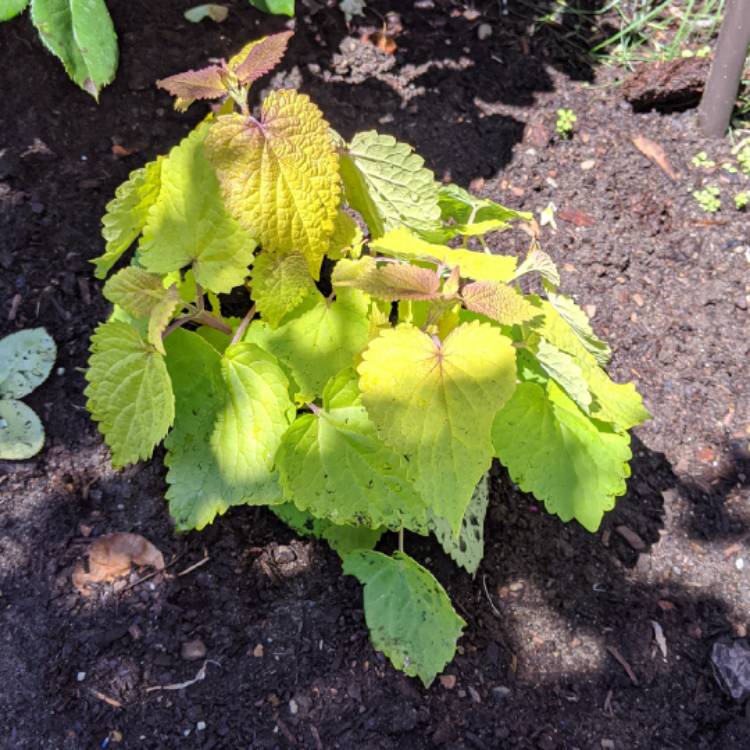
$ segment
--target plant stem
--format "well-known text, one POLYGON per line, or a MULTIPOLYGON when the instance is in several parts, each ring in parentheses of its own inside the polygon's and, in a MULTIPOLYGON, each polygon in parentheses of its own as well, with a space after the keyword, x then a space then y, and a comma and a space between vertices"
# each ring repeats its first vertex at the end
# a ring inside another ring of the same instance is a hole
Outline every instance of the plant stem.
POLYGON ((404 530, 402 526, 399 531, 398 544, 399 548, 399 552, 404 553, 404 530))
POLYGON ((231 341, 231 345, 240 341, 244 335, 251 321, 255 314, 256 308, 255 304, 253 304, 240 323, 231 341))
POLYGON ((232 328, 216 317, 204 310, 191 318, 194 321, 201 324, 215 329, 227 335, 232 335, 232 328))

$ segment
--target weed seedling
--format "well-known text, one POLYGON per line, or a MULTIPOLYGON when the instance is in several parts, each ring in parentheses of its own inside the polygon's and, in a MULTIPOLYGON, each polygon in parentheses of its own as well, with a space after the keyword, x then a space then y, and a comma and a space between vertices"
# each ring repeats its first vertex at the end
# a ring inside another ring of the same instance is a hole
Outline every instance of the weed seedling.
POLYGON ((735 195, 734 200, 735 206, 737 210, 745 210, 750 203, 750 191, 743 191, 735 195))
POLYGON ((575 123, 577 122, 577 117, 573 110, 562 108, 557 110, 557 118, 555 126, 558 134, 561 138, 566 140, 571 138, 573 133, 575 123))
POLYGON ((692 192, 693 196, 703 211, 710 213, 714 213, 720 210, 721 206, 720 194, 720 190, 718 186, 712 185, 692 192))

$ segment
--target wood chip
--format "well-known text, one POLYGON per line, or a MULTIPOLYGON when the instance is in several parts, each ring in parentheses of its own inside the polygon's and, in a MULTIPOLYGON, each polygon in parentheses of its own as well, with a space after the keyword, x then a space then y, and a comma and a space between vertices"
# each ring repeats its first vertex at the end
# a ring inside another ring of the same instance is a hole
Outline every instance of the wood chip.
POLYGON ((623 668, 633 685, 638 686, 639 682, 632 668, 628 662, 616 648, 612 646, 606 646, 607 650, 623 668))
POLYGON ((631 138, 632 143, 643 155, 662 169, 672 181, 676 181, 680 179, 680 175, 673 169, 665 152, 661 145, 650 139, 640 134, 631 138))

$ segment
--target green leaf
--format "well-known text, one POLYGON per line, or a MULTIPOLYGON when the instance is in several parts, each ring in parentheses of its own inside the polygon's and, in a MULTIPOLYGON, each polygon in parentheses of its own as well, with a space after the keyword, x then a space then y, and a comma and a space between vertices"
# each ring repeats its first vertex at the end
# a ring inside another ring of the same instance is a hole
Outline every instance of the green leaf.
POLYGON ((86 378, 89 384, 84 392, 88 398, 87 407, 112 451, 112 463, 118 467, 150 457, 154 448, 165 436, 174 419, 174 398, 171 384, 163 356, 150 346, 132 326, 120 321, 111 321, 98 326, 91 338, 91 353, 86 378))
POLYGON ((276 253, 301 252, 307 260, 311 276, 318 278, 321 261, 329 245, 339 205, 340 193, 337 156, 330 138, 328 126, 319 110, 306 96, 291 90, 280 90, 271 93, 263 102, 260 121, 237 114, 220 116, 211 127, 206 142, 206 151, 219 179, 226 206, 239 222, 261 245, 265 251, 276 253))
POLYGON ((546 390, 535 383, 520 383, 509 403, 497 414, 492 430, 496 453, 501 462, 507 467, 514 482, 544 503, 547 510, 567 522, 574 518, 589 531, 594 532, 598 529, 604 512, 612 509, 616 497, 625 493, 631 455, 628 433, 614 432, 604 424, 588 419, 554 382, 550 381, 546 390))
POLYGON ((435 271, 409 264, 389 263, 378 266, 375 260, 370 256, 365 256, 356 260, 343 259, 337 263, 332 275, 333 286, 356 288, 373 296, 387 301, 404 300, 430 300, 439 297, 440 279, 435 271))
POLYGON ((135 318, 148 317, 153 309, 168 293, 163 284, 162 276, 149 273, 139 268, 131 266, 121 270, 108 280, 103 289, 103 294, 107 300, 120 307, 135 318))
POLYGON ((219 4, 203 4, 191 8, 185 11, 183 15, 187 20, 193 23, 199 23, 204 19, 208 18, 218 23, 225 21, 228 16, 229 11, 227 7, 219 4))
POLYGON ((508 282, 514 277, 517 261, 514 256, 503 256, 462 249, 455 249, 442 245, 427 242, 417 237, 404 227, 400 227, 370 242, 370 253, 381 254, 404 259, 429 262, 435 264, 443 263, 449 267, 459 267, 461 277, 484 281, 508 282))
POLYGON ((624 429, 629 429, 648 419, 650 415, 643 405, 641 397, 632 383, 619 384, 611 380, 607 374, 598 364, 595 358, 582 343, 579 337, 567 322, 548 301, 539 301, 540 307, 544 315, 542 319, 534 319, 534 330, 554 346, 573 356, 576 363, 580 368, 593 398, 589 414, 596 419, 615 424, 624 429))
POLYGON ((529 251, 526 258, 518 268, 514 276, 514 280, 528 273, 538 272, 544 281, 556 288, 560 283, 560 277, 556 266, 548 254, 542 251, 535 243, 529 251))
POLYGON ((27 7, 29 0, 3 0, 0 4, 0 22, 10 20, 19 14, 27 7))
POLYGON ((446 553, 459 565, 472 575, 475 574, 484 555, 484 524, 489 498, 489 486, 488 475, 485 474, 475 488, 461 524, 461 529, 457 539, 454 535, 450 525, 447 521, 434 515, 430 520, 430 527, 446 553))
POLYGON ((344 561, 344 572, 357 578, 364 586, 364 612, 374 648, 384 653, 396 668, 411 676, 419 676, 426 688, 430 686, 435 677, 453 657, 465 623, 455 612, 446 592, 430 572, 404 553, 397 552, 391 557, 372 551, 360 550, 349 554, 344 561))
POLYGON ((294 16, 295 0, 249 0, 250 4, 260 10, 270 14, 281 15, 294 16))
POLYGON ((355 290, 341 289, 333 303, 325 299, 318 293, 307 299, 295 310, 294 315, 275 330, 261 321, 252 321, 244 340, 257 344, 288 366, 296 383, 300 400, 308 401, 320 396, 327 381, 344 368, 351 366, 355 356, 367 345, 369 332, 368 301, 364 294, 355 290))
POLYGON ((284 316, 295 308, 307 297, 316 293, 316 287, 310 274, 306 260, 300 253, 278 254, 263 252, 256 257, 251 274, 252 296, 258 311, 273 329, 277 327, 284 316))
POLYGON ((362 405, 354 370, 346 370, 330 381, 323 392, 323 408, 297 418, 282 440, 277 459, 284 494, 300 509, 339 524, 363 525, 373 529, 381 527, 397 530, 403 527, 426 533, 426 505, 406 478, 406 464, 403 458, 383 445, 377 437, 375 428, 362 405))
POLYGON ((283 502, 273 466, 274 457, 282 436, 294 416, 294 408, 289 398, 287 380, 272 357, 254 345, 241 343, 229 346, 223 356, 199 335, 179 329, 166 338, 167 363, 175 391, 176 409, 175 427, 166 439, 169 488, 167 492, 171 512, 179 530, 200 529, 234 505, 246 504, 257 505, 283 502))
POLYGON ((451 221, 461 225, 467 225, 489 221, 497 221, 507 224, 512 221, 520 220, 529 221, 533 218, 533 213, 513 210, 496 203, 489 199, 476 197, 456 184, 440 185, 438 192, 438 198, 442 221, 451 221))
POLYGON ((159 197, 161 181, 161 169, 164 157, 159 157, 154 161, 150 162, 141 168, 131 172, 128 179, 117 188, 114 199, 107 204, 105 214, 102 220, 102 235, 106 242, 105 253, 92 261, 95 265, 95 276, 102 280, 122 255, 138 237, 146 223, 149 210, 159 197))
POLYGON ((493 452, 490 432, 494 416, 512 394, 516 380, 515 351, 510 341, 491 325, 474 322, 453 329, 443 342, 407 324, 386 331, 371 341, 358 368, 364 404, 384 441, 408 459, 408 476, 436 515, 446 519, 457 535, 475 486, 490 464, 493 452))
POLYGON ((98 100, 99 90, 112 81, 117 67, 118 55, 116 34, 104 0, 31 0, 31 17, 46 48, 61 60, 68 75, 75 83, 98 100))
POLYGON ((38 417, 32 409, 22 402, 17 400, 0 398, 0 460, 22 460, 30 458, 40 451, 44 443, 44 430, 38 417))
POLYGON ((148 341, 153 345, 156 350, 162 354, 166 354, 162 339, 162 336, 172 319, 175 312, 178 308, 183 306, 176 286, 172 285, 166 292, 158 302, 153 307, 150 312, 148 324, 148 341))
POLYGON ((342 559, 347 555, 357 549, 374 549, 383 533, 382 529, 372 529, 347 525, 336 525, 324 519, 320 519, 307 512, 301 511, 292 502, 276 506, 271 506, 270 510, 280 519, 301 535, 324 539, 339 555, 342 559))
POLYGON ((575 303, 571 297, 556 293, 546 285, 546 293, 550 304, 570 327, 572 331, 578 338, 586 350, 591 353, 602 367, 606 366, 611 358, 611 350, 608 344, 597 337, 592 330, 587 314, 575 303))
POLYGON ((431 171, 424 167, 424 160, 407 144, 398 142, 391 135, 379 134, 375 130, 356 134, 341 160, 341 173, 348 203, 362 215, 370 230, 371 236, 378 237, 388 230, 404 225, 416 231, 434 229, 439 226, 440 212, 437 199, 437 184, 431 171))
POLYGON ((357 258, 361 255, 361 251, 364 238, 362 231, 356 221, 350 217, 347 213, 340 209, 337 214, 333 233, 327 253, 329 258, 336 260, 346 257, 357 258))
POLYGON ((205 155, 203 143, 211 123, 204 121, 174 148, 163 163, 161 177, 161 188, 158 199, 149 211, 139 250, 139 259, 144 268, 152 273, 165 274, 192 264, 195 280, 205 288, 217 293, 227 293, 244 282, 252 259, 255 242, 225 210, 216 177, 205 155))
POLYGON ((528 344, 536 359, 546 373, 560 385, 585 413, 589 413, 592 400, 583 372, 574 357, 550 344, 544 339, 533 335, 529 340, 528 344))
POLYGON ((529 321, 541 313, 539 309, 531 304, 520 294, 516 290, 504 283, 495 281, 483 281, 467 284, 461 291, 461 299, 465 307, 469 310, 483 315, 504 325, 514 325, 529 321))
POLYGON ((44 328, 22 330, 0 339, 0 398, 21 398, 29 394, 48 378, 57 355, 56 346, 54 341, 44 328))

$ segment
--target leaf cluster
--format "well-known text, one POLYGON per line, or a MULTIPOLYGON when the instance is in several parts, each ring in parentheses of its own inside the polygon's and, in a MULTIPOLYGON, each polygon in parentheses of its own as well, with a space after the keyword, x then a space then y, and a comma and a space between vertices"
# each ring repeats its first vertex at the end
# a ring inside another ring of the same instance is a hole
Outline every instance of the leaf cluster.
POLYGON ((508 467, 512 479, 565 521, 576 519, 592 532, 625 489, 630 454, 628 430, 648 416, 633 385, 613 383, 603 368, 610 354, 575 301, 557 291, 561 277, 535 239, 524 259, 490 253, 484 238, 532 217, 438 182, 410 146, 375 131, 360 133, 347 143, 330 128, 309 98, 293 90, 273 91, 254 116, 243 99, 256 76, 281 56, 289 35, 281 34, 253 42, 231 61, 162 81, 184 107, 197 98, 225 98, 237 106, 208 117, 167 155, 135 171, 117 192, 104 217, 105 253, 94 262, 103 278, 131 245, 138 243, 130 264, 113 275, 103 288, 115 311, 94 333, 88 372, 88 407, 108 442, 116 466, 146 458, 165 440, 169 507, 179 530, 200 529, 234 505, 267 505, 298 531, 325 539, 343 556, 345 569, 365 585, 365 611, 375 645, 399 668, 429 684, 453 654, 463 624, 442 587, 426 569, 402 551, 388 557, 372 549, 385 530, 435 535, 449 555, 473 574, 481 561, 488 470, 495 456, 508 467), (240 289, 249 297, 242 320, 227 314, 223 294, 240 289))

